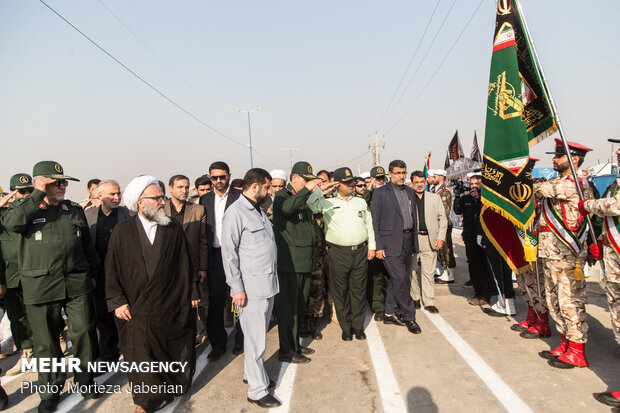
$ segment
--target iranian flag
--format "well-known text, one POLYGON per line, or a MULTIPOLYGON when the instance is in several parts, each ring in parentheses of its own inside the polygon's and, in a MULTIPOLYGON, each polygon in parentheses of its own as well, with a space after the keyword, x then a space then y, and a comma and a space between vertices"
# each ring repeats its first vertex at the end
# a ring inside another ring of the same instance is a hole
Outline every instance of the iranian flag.
POLYGON ((497 4, 497 14, 493 45, 488 95, 483 165, 481 224, 488 238, 514 271, 518 273, 530 267, 528 263, 536 259, 535 248, 537 244, 536 237, 530 230, 535 214, 532 171, 534 162, 529 159, 529 149, 557 130, 555 115, 550 104, 549 94, 543 81, 533 47, 517 0, 499 0, 497 4))

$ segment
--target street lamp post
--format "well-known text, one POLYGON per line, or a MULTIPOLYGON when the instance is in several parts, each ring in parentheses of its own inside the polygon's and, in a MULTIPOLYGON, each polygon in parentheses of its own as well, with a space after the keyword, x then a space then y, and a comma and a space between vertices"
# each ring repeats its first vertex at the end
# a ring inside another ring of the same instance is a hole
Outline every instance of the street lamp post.
POLYGON ((256 112, 262 110, 262 106, 252 110, 245 110, 237 108, 236 107, 235 111, 245 113, 247 113, 248 120, 249 142, 250 156, 251 168, 253 168, 253 159, 251 133, 251 127, 250 114, 254 112, 256 112))

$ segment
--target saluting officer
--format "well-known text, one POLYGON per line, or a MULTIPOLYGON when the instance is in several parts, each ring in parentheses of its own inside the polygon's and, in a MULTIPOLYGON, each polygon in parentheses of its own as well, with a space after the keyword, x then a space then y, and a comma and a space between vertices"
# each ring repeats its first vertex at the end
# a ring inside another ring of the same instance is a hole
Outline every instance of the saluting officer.
MULTIPOLYGON (((52 358, 59 359, 63 357, 58 338, 64 326, 61 310, 65 310, 68 320, 68 335, 73 344, 73 356, 80 359, 81 372, 74 372, 74 381, 80 385, 92 385, 92 374, 88 372, 87 363, 94 361, 96 354, 95 327, 90 298, 94 282, 93 276, 100 262, 96 251, 90 241, 89 231, 83 210, 79 204, 63 199, 69 180, 78 180, 65 174, 61 165, 52 161, 41 161, 33 167, 34 190, 29 197, 15 200, 2 217, 2 225, 9 230, 21 234, 18 257, 23 296, 28 318, 33 329, 34 351, 37 358, 52 358)), ((38 382, 51 390, 55 386, 63 388, 67 373, 59 372, 38 372, 38 382)), ((60 398, 59 393, 41 391, 38 412, 51 412, 55 410, 60 398)), ((85 398, 96 398, 101 395, 93 390, 82 393, 85 398)))
MULTIPOLYGON (((6 312, 10 322, 11 333, 17 350, 21 352, 21 357, 15 366, 6 372, 7 377, 21 373, 21 364, 22 359, 30 360, 33 355, 32 331, 27 319, 19 277, 18 264, 19 234, 7 230, 0 225, 0 233, 1 255, 4 262, 4 276, 0 278, 0 284, 6 286, 6 293, 3 298, 6 312)), ((10 184, 11 194, 14 200, 26 197, 33 191, 32 180, 29 174, 19 173, 10 178, 10 184)), ((8 209, 3 207, 0 211, 0 216, 8 209)))
POLYGON ((344 167, 334 170, 334 183, 323 188, 318 188, 309 198, 307 203, 313 213, 322 213, 325 220, 325 236, 328 247, 329 275, 329 289, 334 301, 338 322, 342 330, 342 340, 351 341, 353 333, 359 341, 367 338, 363 330, 366 307, 365 303, 368 261, 375 257, 375 241, 371 215, 365 200, 353 195, 355 180, 349 168, 344 167), (324 198, 322 189, 327 191, 337 185, 337 194, 331 198, 324 198))

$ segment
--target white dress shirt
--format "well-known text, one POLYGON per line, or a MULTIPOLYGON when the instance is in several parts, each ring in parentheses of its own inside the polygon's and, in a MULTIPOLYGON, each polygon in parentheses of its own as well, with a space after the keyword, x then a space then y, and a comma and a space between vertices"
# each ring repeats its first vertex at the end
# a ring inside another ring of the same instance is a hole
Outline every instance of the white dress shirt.
POLYGON ((227 200, 230 188, 230 185, 225 192, 224 196, 220 197, 217 192, 214 193, 215 205, 214 211, 215 213, 215 229, 213 243, 213 247, 217 248, 221 248, 222 226, 223 218, 225 210, 227 200))
POLYGON ((154 221, 153 222, 149 221, 140 214, 138 214, 138 216, 140 220, 150 243, 153 245, 155 238, 158 224, 154 221))

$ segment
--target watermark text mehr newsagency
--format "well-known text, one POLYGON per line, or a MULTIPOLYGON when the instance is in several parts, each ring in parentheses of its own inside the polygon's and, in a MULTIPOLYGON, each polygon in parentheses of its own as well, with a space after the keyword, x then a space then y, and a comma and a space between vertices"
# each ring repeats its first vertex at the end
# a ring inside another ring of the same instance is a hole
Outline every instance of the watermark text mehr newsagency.
POLYGON ((182 373, 186 371, 188 362, 179 362, 175 361, 169 362, 156 361, 142 362, 117 361, 111 362, 102 361, 88 362, 86 368, 80 365, 80 360, 76 358, 59 359, 53 358, 33 358, 30 360, 22 359, 21 369, 22 373, 27 371, 48 373, 55 372, 74 372, 81 373, 85 371, 92 373, 98 373, 102 374, 110 372, 133 373, 182 373))

